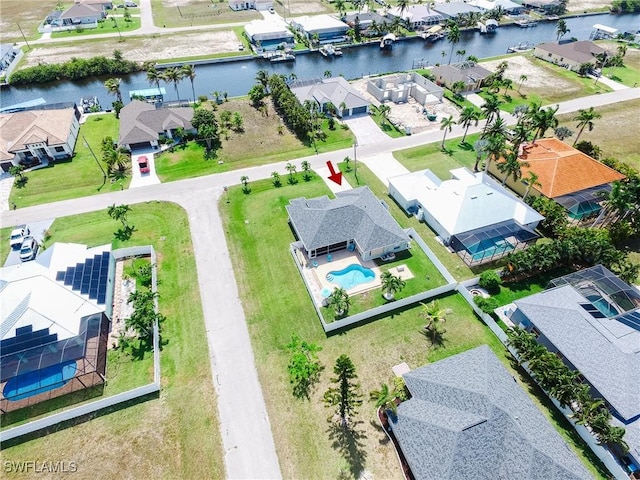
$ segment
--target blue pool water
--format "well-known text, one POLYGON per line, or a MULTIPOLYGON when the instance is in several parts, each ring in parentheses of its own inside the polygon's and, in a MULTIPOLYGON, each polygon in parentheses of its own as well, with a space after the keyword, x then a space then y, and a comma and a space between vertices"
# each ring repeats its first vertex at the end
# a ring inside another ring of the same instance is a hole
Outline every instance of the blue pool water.
POLYGON ((619 314, 618 310, 612 305, 608 301, 601 297, 593 295, 587 296, 587 297, 598 310, 608 318, 614 317, 619 314))
POLYGON ((75 375, 76 369, 76 363, 75 360, 47 367, 41 370, 19 375, 9 380, 4 387, 3 394, 6 399, 10 401, 17 401, 45 392, 58 388, 66 384, 75 375))
POLYGON ((327 280, 338 285, 346 290, 351 289, 359 285, 373 281, 375 278, 375 274, 372 269, 365 268, 358 264, 352 264, 341 270, 337 271, 332 271, 327 274, 327 280))
POLYGON ((514 249, 514 247, 507 241, 501 238, 496 238, 488 240, 483 240, 468 250, 472 255, 473 261, 479 261, 484 259, 488 259, 495 255, 501 255, 514 249))

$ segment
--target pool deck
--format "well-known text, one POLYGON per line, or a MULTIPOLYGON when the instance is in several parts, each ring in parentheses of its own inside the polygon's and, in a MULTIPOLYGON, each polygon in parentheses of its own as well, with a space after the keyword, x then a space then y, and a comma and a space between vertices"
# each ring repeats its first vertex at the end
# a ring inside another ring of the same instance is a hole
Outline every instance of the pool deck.
POLYGON ((380 268, 372 261, 363 261, 357 253, 345 250, 331 253, 332 260, 328 262, 328 254, 323 256, 308 260, 307 267, 302 270, 307 278, 312 290, 312 295, 314 300, 318 305, 322 305, 323 297, 321 291, 326 288, 331 291, 340 286, 336 283, 330 282, 325 278, 329 272, 341 270, 352 264, 358 264, 365 268, 373 270, 375 277, 372 281, 361 284, 353 288, 346 290, 349 295, 353 295, 377 288, 381 287, 381 282, 380 278, 381 272, 380 268))

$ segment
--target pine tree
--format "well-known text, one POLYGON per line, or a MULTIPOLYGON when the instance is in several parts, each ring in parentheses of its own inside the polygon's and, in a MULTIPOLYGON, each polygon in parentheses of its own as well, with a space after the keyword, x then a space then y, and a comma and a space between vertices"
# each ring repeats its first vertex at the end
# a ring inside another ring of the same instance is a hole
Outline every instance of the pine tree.
POLYGON ((342 354, 336 361, 334 368, 335 377, 330 380, 335 386, 329 388, 324 395, 325 407, 336 407, 336 414, 340 417, 342 426, 347 427, 351 417, 357 414, 357 409, 362 403, 362 395, 360 391, 360 386, 357 382, 357 376, 354 365, 348 355, 342 354))

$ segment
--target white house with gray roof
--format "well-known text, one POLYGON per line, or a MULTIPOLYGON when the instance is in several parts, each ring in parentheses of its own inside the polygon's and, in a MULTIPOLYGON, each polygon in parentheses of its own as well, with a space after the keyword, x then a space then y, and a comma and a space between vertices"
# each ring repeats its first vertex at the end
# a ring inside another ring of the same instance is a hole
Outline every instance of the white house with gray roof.
POLYGON ((571 368, 579 371, 592 390, 593 397, 604 399, 614 418, 614 424, 625 428, 626 433, 624 438, 630 448, 628 461, 640 470, 640 291, 624 282, 603 266, 599 265, 552 280, 547 290, 515 301, 516 308, 508 313, 513 323, 535 334, 539 342, 553 352, 559 352, 564 362, 571 368))
POLYGON ((160 136, 172 138, 176 129, 181 128, 187 131, 195 131, 191 123, 194 112, 192 108, 188 107, 158 108, 151 104, 137 100, 133 100, 122 109, 120 113, 119 145, 125 147, 130 150, 142 148, 157 147, 160 136))
POLYGON ((353 87, 342 77, 324 78, 323 79, 317 78, 305 80, 299 80, 294 82, 290 85, 290 89, 302 104, 306 101, 311 101, 318 105, 321 111, 326 111, 329 102, 335 107, 338 115, 344 117, 368 113, 370 102, 353 87))
POLYGON ((423 480, 444 480, 455 479, 494 480, 498 479, 583 480, 593 478, 581 462, 523 389, 486 344, 476 348, 416 369, 403 375, 407 387, 413 398, 399 404, 396 418, 390 418, 390 424, 414 477, 423 480))
POLYGON ((410 237, 398 224, 388 211, 386 206, 374 195, 367 186, 336 193, 336 198, 332 200, 325 196, 309 199, 303 197, 291 200, 286 207, 289 217, 289 221, 298 238, 302 243, 309 259, 337 251, 347 249, 356 249, 364 261, 375 259, 389 253, 395 253, 408 249, 410 237))

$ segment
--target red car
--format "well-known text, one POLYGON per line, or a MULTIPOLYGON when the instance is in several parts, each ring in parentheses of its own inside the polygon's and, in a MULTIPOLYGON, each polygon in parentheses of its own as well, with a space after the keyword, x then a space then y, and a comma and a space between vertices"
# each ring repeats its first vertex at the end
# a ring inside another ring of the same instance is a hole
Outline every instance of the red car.
POLYGON ((137 160, 139 167, 141 173, 149 173, 150 171, 148 160, 146 156, 139 156, 137 160))

